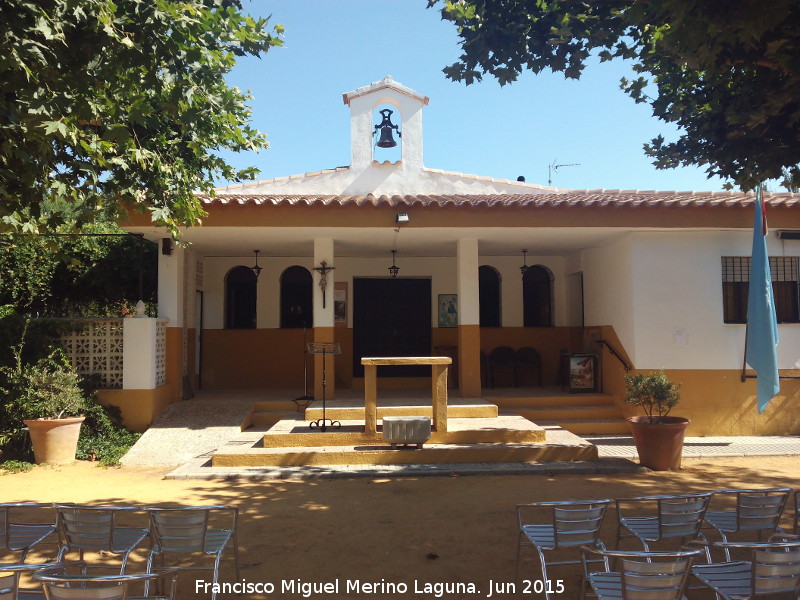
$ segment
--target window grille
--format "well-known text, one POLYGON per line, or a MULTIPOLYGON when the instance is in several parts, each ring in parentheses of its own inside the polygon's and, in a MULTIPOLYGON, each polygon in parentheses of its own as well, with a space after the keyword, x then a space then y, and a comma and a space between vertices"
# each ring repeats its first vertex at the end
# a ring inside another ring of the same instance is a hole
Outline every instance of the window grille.
MULTIPOLYGON (((797 288, 800 283, 800 257, 769 257, 771 275, 777 320, 783 323, 800 322, 800 295, 797 288)), ((724 323, 746 323, 751 261, 751 257, 722 257, 722 276, 724 323)))

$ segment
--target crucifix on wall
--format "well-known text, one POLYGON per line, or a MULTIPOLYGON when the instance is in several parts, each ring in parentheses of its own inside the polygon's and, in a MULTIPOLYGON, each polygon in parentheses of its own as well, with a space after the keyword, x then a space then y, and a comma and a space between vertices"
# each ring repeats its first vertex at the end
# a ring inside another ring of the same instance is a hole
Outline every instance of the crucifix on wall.
POLYGON ((327 261, 322 260, 319 267, 314 267, 313 270, 317 271, 320 275, 320 280, 319 284, 322 292, 323 308, 326 308, 326 299, 327 277, 327 273, 335 269, 335 267, 331 267, 327 265, 327 261))

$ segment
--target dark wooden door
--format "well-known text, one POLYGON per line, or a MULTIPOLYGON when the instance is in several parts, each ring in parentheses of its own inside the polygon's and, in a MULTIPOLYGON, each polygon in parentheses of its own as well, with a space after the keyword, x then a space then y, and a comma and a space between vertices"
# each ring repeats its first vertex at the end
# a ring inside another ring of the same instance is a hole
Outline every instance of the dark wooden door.
MULTIPOLYGON (((415 356, 429 356, 431 351, 431 279, 415 279, 411 278, 391 279, 355 278, 353 284, 354 376, 363 377, 362 357, 415 356)), ((378 367, 378 377, 422 377, 430 375, 430 366, 404 366, 400 367, 378 367)))

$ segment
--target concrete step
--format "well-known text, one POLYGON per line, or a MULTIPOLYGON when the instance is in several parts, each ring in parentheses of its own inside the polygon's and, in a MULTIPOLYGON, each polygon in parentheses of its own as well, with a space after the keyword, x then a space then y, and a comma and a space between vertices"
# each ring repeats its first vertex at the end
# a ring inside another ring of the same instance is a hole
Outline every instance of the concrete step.
POLYGON ((246 423, 245 428, 252 426, 253 427, 271 427, 283 419, 290 418, 296 418, 299 414, 295 411, 260 411, 251 413, 248 417, 249 419, 246 423))
POLYGON ((615 405, 580 405, 576 406, 546 406, 519 408, 515 410, 516 413, 527 418, 536 423, 544 421, 565 420, 584 420, 591 421, 607 419, 621 419, 623 416, 621 409, 615 405))
POLYGON ((493 396, 488 392, 486 398, 487 401, 495 404, 502 409, 511 408, 527 408, 561 406, 567 407, 569 406, 614 405, 614 396, 606 394, 581 394, 550 396, 493 396))
MULTIPOLYGON (((490 403, 474 404, 461 404, 457 402, 448 402, 447 411, 449 418, 493 418, 498 416, 498 406, 490 403)), ((432 417, 432 406, 380 406, 380 399, 376 414, 379 419, 385 416, 425 416, 432 417)), ((326 418, 337 420, 364 420, 365 416, 364 406, 349 406, 339 407, 328 405, 325 410, 326 418)), ((317 402, 312 406, 305 409, 305 420, 312 421, 321 419, 323 415, 322 402, 317 402)))
POLYGON ((232 445, 224 446, 212 454, 212 467, 314 466, 319 465, 378 465, 435 464, 556 462, 589 461, 598 460, 597 447, 582 440, 571 447, 561 444, 442 444, 425 446, 421 448, 393 450, 387 445, 349 447, 337 446, 323 447, 263 448, 232 445))
POLYGON ((625 419, 599 419, 593 420, 571 419, 560 419, 554 420, 536 421, 537 424, 543 427, 556 426, 560 427, 576 435, 582 435, 599 434, 604 435, 619 434, 630 435, 630 427, 625 419))
MULTIPOLYGON (((384 443, 381 427, 376 435, 367 435, 363 420, 336 420, 335 425, 328 421, 312 426, 310 422, 295 417, 283 419, 268 429, 263 436, 263 447, 268 448, 313 447, 318 446, 370 446, 384 443), (325 431, 321 430, 321 425, 325 425, 325 431)), ((542 443, 546 441, 545 431, 533 422, 518 415, 504 415, 499 417, 483 419, 479 418, 448 418, 447 431, 432 431, 429 444, 529 443, 542 443)))
POLYGON ((279 411, 294 412, 299 412, 303 410, 294 400, 263 400, 254 402, 251 409, 255 412, 275 412, 279 411))

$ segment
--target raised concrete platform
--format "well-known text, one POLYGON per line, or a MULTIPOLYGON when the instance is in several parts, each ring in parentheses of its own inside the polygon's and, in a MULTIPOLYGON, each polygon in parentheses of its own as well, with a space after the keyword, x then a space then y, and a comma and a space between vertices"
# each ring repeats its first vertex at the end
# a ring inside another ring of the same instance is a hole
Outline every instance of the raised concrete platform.
POLYGON ((597 460, 597 447, 562 429, 558 443, 549 443, 544 428, 519 415, 507 414, 499 415, 497 406, 480 398, 456 399, 440 412, 446 416, 441 428, 435 427, 426 445, 412 452, 407 449, 393 449, 383 438, 380 419, 389 416, 431 416, 435 408, 425 396, 404 390, 390 391, 382 390, 376 402, 374 431, 366 426, 364 398, 353 394, 325 403, 326 431, 310 423, 324 417, 320 401, 300 413, 301 407, 296 405, 294 412, 286 412, 286 402, 264 401, 254 403, 241 429, 255 426, 264 430, 251 439, 247 430, 243 438, 232 440, 211 454, 212 467, 278 467, 334 465, 370 465, 564 462, 597 460))
MULTIPOLYGON (((342 424, 339 428, 330 427, 324 433, 318 428, 311 428, 308 420, 295 416, 288 416, 284 414, 283 418, 270 427, 263 436, 263 444, 264 448, 335 446, 385 445, 380 428, 377 436, 366 434, 363 420, 336 419, 342 424)), ((433 431, 428 444, 508 443, 543 443, 546 439, 544 429, 522 417, 510 415, 491 418, 448 418, 448 431, 443 433, 433 431)), ((398 416, 424 416, 426 415, 410 415, 410 410, 398 409, 398 416)), ((332 418, 328 412, 328 418, 332 418)))
POLYGON ((503 474, 568 472, 572 473, 641 472, 640 468, 629 461, 618 459, 599 461, 595 445, 554 426, 545 430, 546 441, 539 444, 453 444, 435 445, 420 449, 405 449, 391 450, 388 445, 343 447, 339 446, 280 448, 262 448, 261 444, 265 431, 258 429, 243 431, 226 445, 174 470, 167 478, 222 478, 233 477, 256 478, 297 478, 375 476, 379 475, 408 476, 460 473, 490 473, 503 474))

